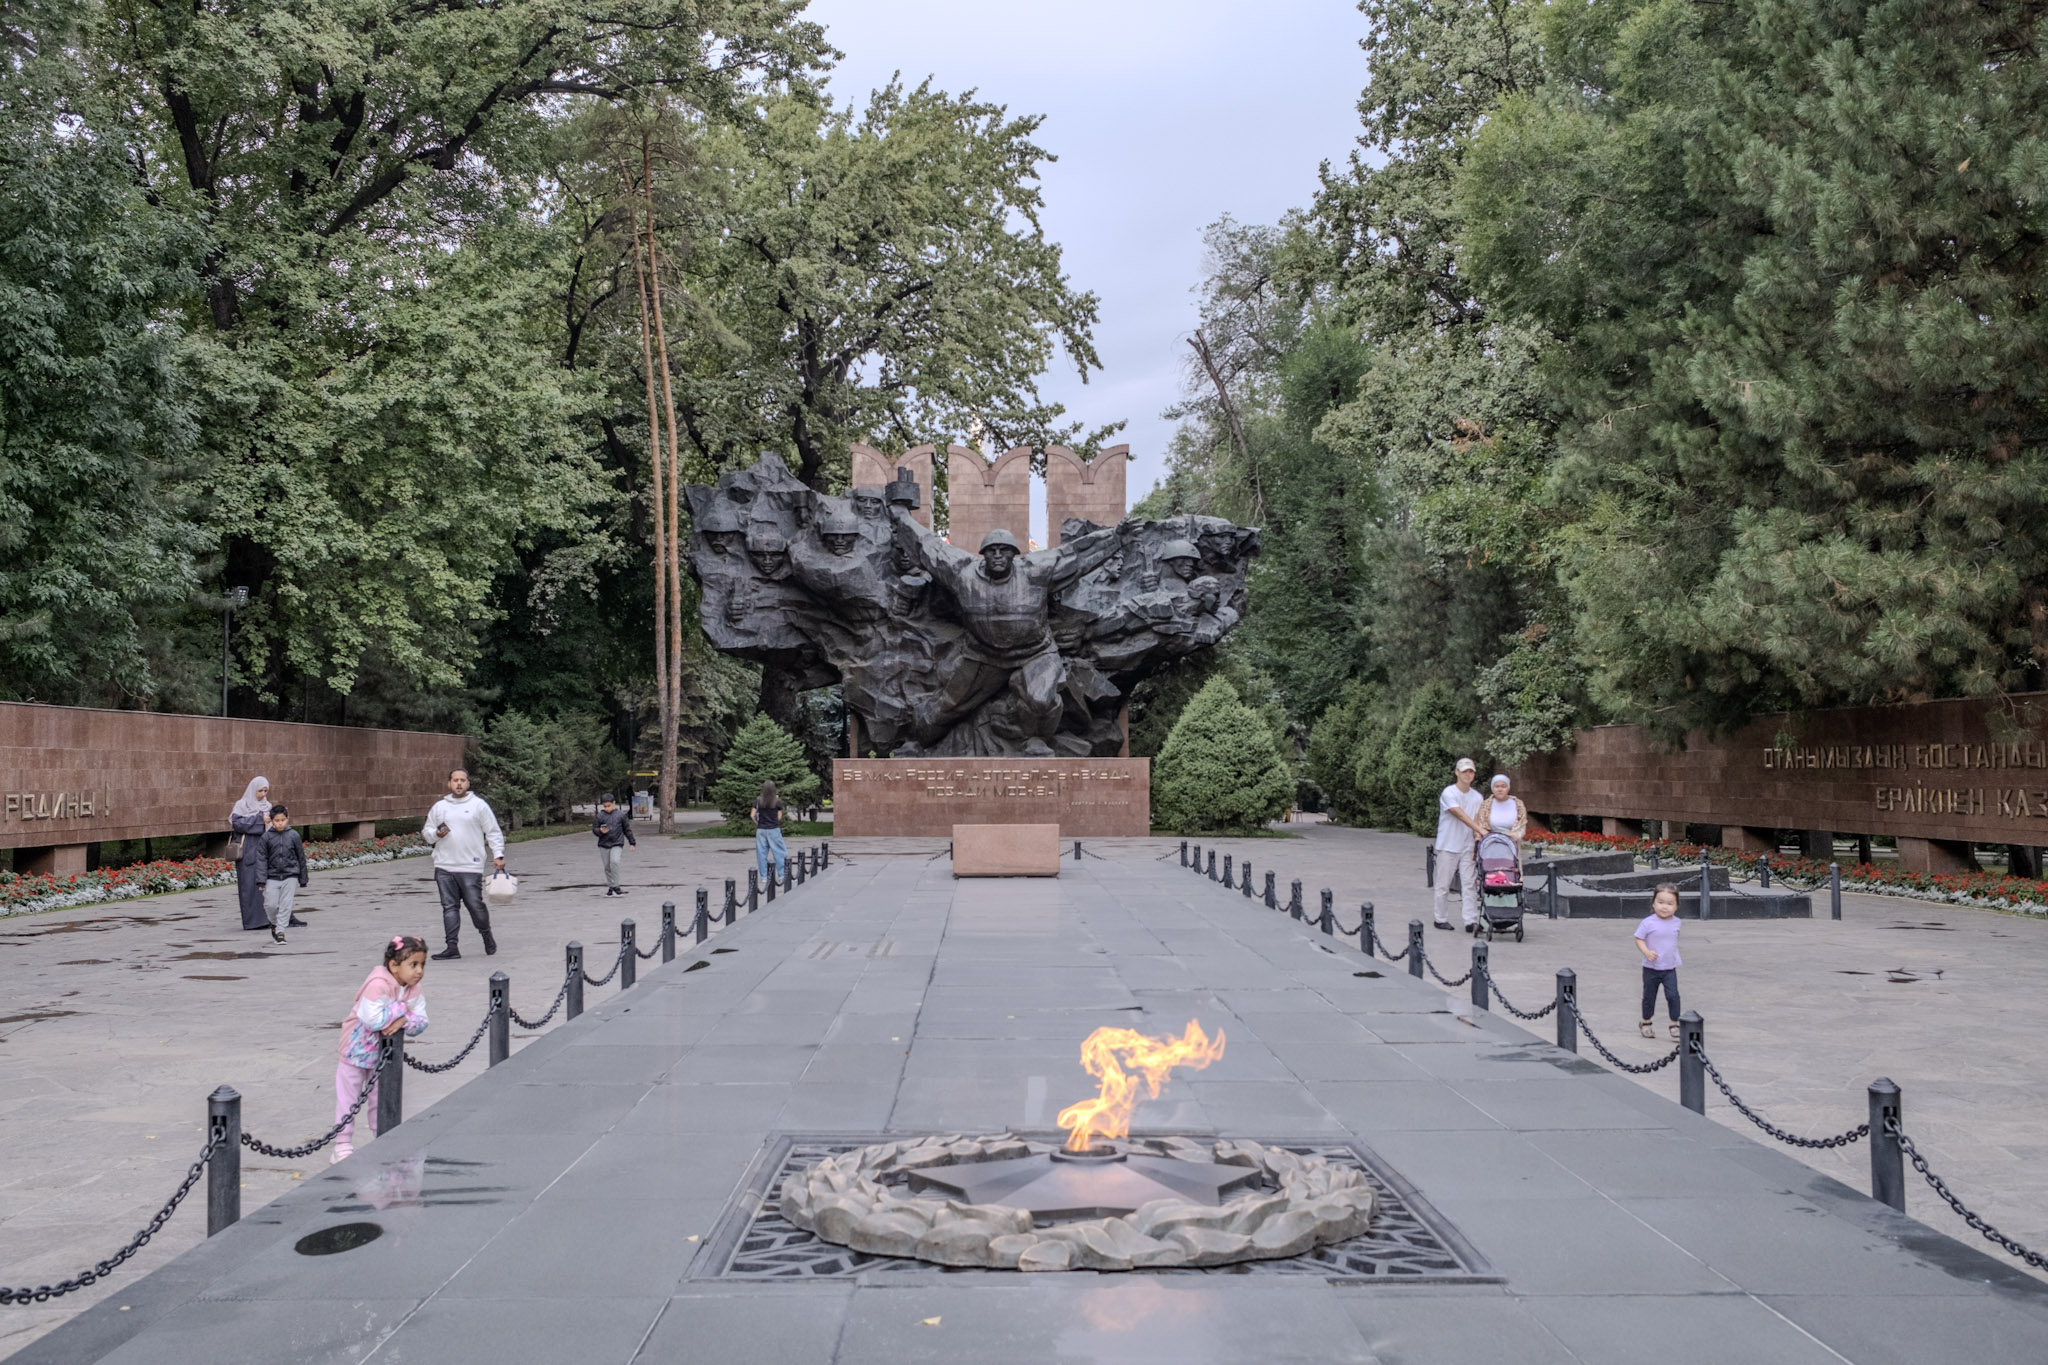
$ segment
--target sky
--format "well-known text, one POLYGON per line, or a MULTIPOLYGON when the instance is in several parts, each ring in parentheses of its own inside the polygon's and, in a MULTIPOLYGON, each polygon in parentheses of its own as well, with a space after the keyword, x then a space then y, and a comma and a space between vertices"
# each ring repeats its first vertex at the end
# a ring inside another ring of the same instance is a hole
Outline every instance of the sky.
MULTIPOLYGON (((1015 114, 1045 114, 1036 141, 1060 159, 1044 170, 1045 230, 1062 248, 1069 279, 1102 299, 1095 340, 1103 365, 1084 388, 1064 361, 1040 386, 1088 430, 1122 418, 1131 452, 1129 497, 1140 498, 1163 474, 1172 424, 1159 414, 1178 398, 1200 274, 1202 228, 1227 212, 1243 222, 1269 222, 1311 200, 1320 161, 1343 162, 1359 130, 1355 104, 1364 81, 1363 20, 1349 0, 1043 0, 1029 5, 972 0, 813 0, 809 12, 844 56, 830 83, 836 101, 859 103, 897 70, 911 86, 927 76, 952 94, 971 88, 1015 114)), ((1033 538, 1044 543, 1042 487, 1035 489, 1033 538)))

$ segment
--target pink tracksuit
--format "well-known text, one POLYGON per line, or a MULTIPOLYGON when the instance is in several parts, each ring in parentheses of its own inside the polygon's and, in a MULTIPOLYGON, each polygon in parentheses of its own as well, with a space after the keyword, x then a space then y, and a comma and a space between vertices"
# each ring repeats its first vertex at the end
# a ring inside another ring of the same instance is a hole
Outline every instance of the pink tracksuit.
MULTIPOLYGON (((336 1075, 336 1122, 344 1119, 370 1082, 380 1054, 382 1029, 401 1017, 405 1019, 404 1035, 415 1038, 427 1028, 428 1020, 422 985, 403 989, 385 966, 379 966, 364 982, 347 1017, 343 1021, 336 1075)), ((337 1144, 345 1150, 352 1145, 353 1121, 338 1134, 337 1144)), ((365 1105, 365 1113, 374 1128, 376 1100, 374 1093, 365 1105)))

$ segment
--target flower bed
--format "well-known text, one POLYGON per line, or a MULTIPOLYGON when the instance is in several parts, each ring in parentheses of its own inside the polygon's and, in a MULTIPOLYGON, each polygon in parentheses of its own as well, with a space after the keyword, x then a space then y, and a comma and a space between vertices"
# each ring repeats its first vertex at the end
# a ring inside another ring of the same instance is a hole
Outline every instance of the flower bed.
MULTIPOLYGON (((2048 882, 1990 872, 1942 874, 1911 872, 1893 864, 1853 863, 1840 865, 1842 885, 1856 891, 2048 915, 2048 882)), ((1697 866, 1703 856, 1711 863, 1754 875, 1763 855, 1689 843, 1586 833, 1557 833, 1540 836, 1542 844, 1596 852, 1627 852, 1646 862, 1653 847, 1678 880, 1683 879, 1685 863, 1697 866)), ((1825 884, 1829 874, 1829 863, 1771 853, 1770 862, 1774 875, 1785 875, 1800 882, 1825 884)))
MULTIPOLYGON (((20 875, 0 870, 0 916, 9 916, 229 884, 236 880, 234 864, 218 857, 180 860, 161 860, 61 877, 46 875, 20 875)), ((310 870, 324 870, 426 854, 430 849, 419 835, 410 834, 367 840, 314 842, 306 845, 310 870)))

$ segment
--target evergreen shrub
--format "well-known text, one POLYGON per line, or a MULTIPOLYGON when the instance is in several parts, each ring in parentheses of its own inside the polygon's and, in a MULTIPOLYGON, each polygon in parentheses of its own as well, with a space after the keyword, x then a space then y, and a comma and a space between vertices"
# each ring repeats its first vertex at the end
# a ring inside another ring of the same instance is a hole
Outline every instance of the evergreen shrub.
POLYGON ((739 730, 725 756, 711 789, 711 799, 731 826, 751 826, 748 814, 764 780, 773 780, 785 808, 798 808, 818 797, 820 780, 807 766, 803 744, 764 714, 757 714, 739 730))
MULTIPOLYGON (((1447 682, 1431 682, 1416 691, 1386 747, 1378 775, 1386 783, 1389 823, 1425 837, 1433 836, 1437 825, 1439 793, 1453 780, 1455 759, 1469 755, 1484 766, 1484 757, 1473 749, 1477 719, 1470 707, 1447 682)), ((1361 763, 1361 778, 1372 776, 1361 763)))
POLYGON ((1153 824, 1177 831, 1252 831, 1285 813, 1293 796, 1294 784, 1269 728, 1256 711, 1244 704, 1228 681, 1213 677, 1184 707, 1153 767, 1153 824))

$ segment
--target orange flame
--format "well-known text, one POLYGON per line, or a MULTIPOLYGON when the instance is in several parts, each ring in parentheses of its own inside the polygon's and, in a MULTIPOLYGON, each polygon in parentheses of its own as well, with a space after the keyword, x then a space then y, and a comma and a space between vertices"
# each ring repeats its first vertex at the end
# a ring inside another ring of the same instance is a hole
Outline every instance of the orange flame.
POLYGON ((1099 1096, 1067 1107, 1058 1114, 1057 1125, 1071 1133, 1065 1146, 1068 1151, 1086 1151, 1097 1138, 1126 1138, 1141 1081, 1151 1098, 1158 1099, 1168 1072, 1177 1065, 1203 1069, 1224 1054, 1225 1036, 1220 1030, 1212 1043, 1196 1021, 1191 1020, 1181 1038, 1147 1036, 1130 1029, 1105 1027, 1096 1030, 1082 1043, 1081 1058, 1085 1071, 1101 1080, 1099 1096))

